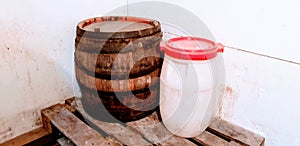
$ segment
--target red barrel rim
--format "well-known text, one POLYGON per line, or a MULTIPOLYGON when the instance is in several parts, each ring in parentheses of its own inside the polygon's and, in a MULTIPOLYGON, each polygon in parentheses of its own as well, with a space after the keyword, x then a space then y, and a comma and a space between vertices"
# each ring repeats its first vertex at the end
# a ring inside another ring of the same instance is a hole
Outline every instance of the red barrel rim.
POLYGON ((161 49, 169 56, 177 59, 186 60, 209 60, 215 58, 218 54, 219 53, 224 51, 224 46, 220 43, 216 43, 213 41, 207 39, 196 37, 191 37, 187 36, 189 37, 181 37, 173 38, 169 40, 165 43, 161 45, 161 49))

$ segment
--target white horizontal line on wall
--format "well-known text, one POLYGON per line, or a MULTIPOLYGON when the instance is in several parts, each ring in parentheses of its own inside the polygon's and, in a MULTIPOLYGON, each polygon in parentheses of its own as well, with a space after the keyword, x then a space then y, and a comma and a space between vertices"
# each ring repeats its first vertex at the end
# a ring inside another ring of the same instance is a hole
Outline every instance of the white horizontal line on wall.
POLYGON ((285 59, 280 58, 267 55, 263 54, 250 51, 238 48, 225 45, 223 46, 226 47, 226 48, 235 50, 243 52, 252 54, 260 56, 269 58, 285 62, 294 64, 299 65, 300 65, 300 63, 292 61, 285 59))

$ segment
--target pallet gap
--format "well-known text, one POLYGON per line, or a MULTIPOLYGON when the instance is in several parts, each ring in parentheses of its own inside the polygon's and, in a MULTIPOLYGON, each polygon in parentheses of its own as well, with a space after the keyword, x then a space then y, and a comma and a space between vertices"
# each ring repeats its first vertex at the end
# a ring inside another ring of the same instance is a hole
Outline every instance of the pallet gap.
POLYGON ((184 138, 190 141, 198 146, 205 146, 203 145, 197 141, 192 138, 184 138))
POLYGON ((206 130, 208 132, 221 138, 228 142, 231 142, 231 139, 224 135, 220 133, 215 130, 208 127, 206 130))
POLYGON ((153 145, 151 146, 158 146, 149 140, 143 135, 141 135, 142 136, 140 137, 149 143, 153 145))
POLYGON ((158 120, 163 124, 161 115, 160 108, 158 106, 155 110, 155 111, 157 114, 158 120))
POLYGON ((64 137, 66 137, 63 133, 59 132, 61 131, 51 123, 50 122, 52 129, 52 133, 49 133, 49 134, 42 137, 29 143, 23 145, 25 146, 29 146, 44 145, 52 145, 50 146, 58 145, 57 139, 64 137))
POLYGON ((42 137, 40 137, 40 138, 25 144, 22 146, 30 146, 45 145, 55 145, 59 143, 57 142, 54 134, 51 133, 42 137))
POLYGON ((134 133, 135 133, 141 136, 142 140, 143 139, 154 146, 158 146, 152 142, 145 137, 141 132, 137 130, 133 127, 130 126, 123 123, 120 125, 122 125, 126 128, 127 128, 134 133))

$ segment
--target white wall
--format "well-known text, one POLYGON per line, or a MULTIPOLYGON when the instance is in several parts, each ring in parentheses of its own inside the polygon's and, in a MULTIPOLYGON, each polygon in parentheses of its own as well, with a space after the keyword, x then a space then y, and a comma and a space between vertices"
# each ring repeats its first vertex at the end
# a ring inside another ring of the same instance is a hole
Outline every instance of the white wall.
MULTIPOLYGON (((266 145, 274 145, 278 146, 287 145, 300 145, 300 137, 298 133, 300 120, 300 114, 298 107, 300 104, 300 92, 296 92, 300 89, 300 52, 298 45, 297 46, 300 33, 300 19, 299 21, 300 9, 296 8, 300 4, 297 0, 275 1, 268 0, 262 1, 257 0, 247 1, 232 0, 222 1, 212 0, 208 1, 202 0, 160 0, 160 2, 166 2, 180 6, 188 10, 198 16, 208 27, 218 42, 222 42, 225 46, 233 46, 225 48, 224 59, 226 75, 226 87, 224 99, 220 115, 223 118, 262 135, 266 137, 266 145)), ((132 6, 129 10, 129 14, 136 9, 132 6)), ((140 2, 140 0, 130 0, 131 3, 140 2)), ((146 12, 138 15, 151 16, 146 12)), ((190 20, 187 18, 177 21, 185 21, 190 20)), ((149 9, 156 9, 149 6, 149 9)), ((199 29, 204 27, 199 25, 199 29)), ((175 16, 169 16, 176 18, 176 13, 175 16)))
POLYGON ((300 101, 299 96, 300 79, 298 76, 300 73, 300 66, 293 64, 251 54, 228 49, 228 47, 224 55, 227 81, 226 85, 227 89, 224 98, 223 108, 221 114, 222 117, 246 128, 256 132, 266 137, 266 144, 271 146, 294 145, 300 145, 299 132, 300 128, 298 125, 300 122, 300 114, 299 109, 300 101))
MULTIPOLYGON (((76 23, 85 18, 103 15, 115 8, 126 4, 126 0, 118 0, 114 1, 106 0, 70 1, 72 0, 50 1, 27 0, 26 2, 11 0, 0 4, 0 77, 0 142, 30 130, 40 125, 39 110, 74 95, 80 95, 73 73, 73 58, 75 31, 76 23)), ((223 107, 220 114, 225 119, 261 134, 266 137, 266 145, 300 145, 299 129, 300 115, 298 108, 300 104, 300 92, 296 92, 300 85, 300 68, 299 64, 295 64, 228 48, 226 48, 224 56, 226 71, 226 93, 224 97, 223 107)), ((202 0, 160 0, 178 5, 189 10, 205 22, 217 40, 227 45, 262 54, 295 62, 300 62, 298 44, 300 20, 298 19, 300 14, 299 2, 295 0, 279 0, 275 1, 269 0, 261 1, 257 0, 247 1, 232 0, 222 1, 212 0, 208 1, 202 0)), ((129 0, 130 3, 138 2, 142 0, 129 0)))
POLYGON ((0 10, 0 106, 0 142, 11 138, 37 127, 41 125, 41 120, 39 115, 41 109, 54 104, 75 95, 80 95, 74 75, 73 68, 73 59, 75 32, 77 23, 83 19, 90 17, 103 15, 107 12, 114 8, 125 4, 126 1, 114 1, 112 4, 110 0, 103 0, 99 1, 95 0, 76 1, 70 0, 51 1, 29 0, 24 1, 10 0, 5 2, 1 1, 0 10))
MULTIPOLYGON (((261 1, 257 0, 247 1, 232 0, 222 1, 213 0, 207 1, 201 0, 197 1, 193 0, 165 0, 163 1, 178 5, 189 10, 206 23, 218 42, 222 42, 223 44, 244 50, 240 51, 232 48, 225 48, 224 56, 226 75, 226 90, 224 98, 223 107, 220 114, 221 117, 260 134, 266 137, 266 145, 275 145, 279 146, 286 145, 300 145, 299 127, 300 119, 299 104, 300 106, 300 92, 298 92, 300 85, 300 80, 299 76, 300 70, 300 49, 298 45, 300 32, 300 22, 299 18, 300 12, 299 6, 300 2, 295 0, 275 1, 269 0, 261 1), (253 53, 266 54, 264 55, 258 55, 253 53), (277 59, 286 60, 281 61, 277 59)), ((131 2, 138 2, 138 0, 131 0, 131 2)))

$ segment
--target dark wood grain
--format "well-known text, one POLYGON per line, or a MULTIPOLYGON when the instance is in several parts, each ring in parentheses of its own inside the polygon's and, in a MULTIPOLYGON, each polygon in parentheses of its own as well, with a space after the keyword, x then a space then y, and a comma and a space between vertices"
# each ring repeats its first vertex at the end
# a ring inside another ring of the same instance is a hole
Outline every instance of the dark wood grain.
POLYGON ((76 50, 78 50, 91 53, 112 53, 129 52, 137 50, 143 48, 145 49, 152 48, 160 42, 161 42, 162 38, 162 34, 160 31, 159 33, 144 37, 135 38, 131 38, 113 39, 114 40, 108 39, 104 39, 90 38, 77 36, 75 40, 75 46, 76 50))
POLYGON ((42 111, 42 114, 47 117, 48 120, 50 120, 50 123, 58 129, 69 139, 75 144, 78 145, 118 145, 118 144, 110 140, 106 139, 94 130, 85 124, 69 111, 61 105, 58 104, 47 109, 42 111))
POLYGON ((228 122, 223 120, 219 118, 216 118, 210 125, 208 128, 209 131, 213 131, 212 132, 227 138, 238 143, 242 145, 260 146, 264 145, 265 138, 257 134, 247 130, 241 127, 228 122))
POLYGON ((24 145, 41 138, 46 136, 50 134, 50 133, 43 128, 44 127, 40 127, 38 128, 23 134, 15 138, 0 144, 0 146, 17 146, 24 145))
POLYGON ((87 74, 92 75, 99 78, 106 79, 108 77, 114 79, 130 78, 134 78, 148 74, 158 68, 161 68, 162 63, 160 55, 160 49, 159 44, 153 48, 136 50, 132 52, 104 54, 99 54, 89 53, 77 50, 75 52, 75 63, 76 67, 80 68, 86 72, 87 74))
POLYGON ((103 121, 118 122, 117 120, 124 122, 132 121, 143 118, 147 116, 153 112, 158 105, 159 101, 158 97, 159 95, 159 86, 154 86, 146 90, 142 90, 137 92, 117 93, 109 94, 101 92, 94 91, 81 86, 82 94, 83 97, 82 100, 83 107, 87 113, 96 119, 103 121))
POLYGON ((100 121, 93 118, 88 114, 84 111, 82 106, 81 101, 79 98, 73 98, 73 100, 66 101, 67 105, 69 105, 75 109, 73 110, 75 110, 81 114, 85 119, 89 121, 88 124, 92 124, 100 128, 110 136, 116 139, 122 143, 122 144, 129 145, 152 145, 152 144, 145 140, 142 135, 135 133, 129 129, 118 123, 112 123, 100 121))
POLYGON ((147 75, 136 78, 120 80, 109 80, 97 78, 94 77, 89 75, 79 68, 75 68, 76 76, 78 82, 83 85, 91 89, 95 89, 100 91, 111 92, 123 92, 130 91, 139 90, 150 87, 155 84, 159 83, 160 68, 157 69, 151 73, 147 75))

